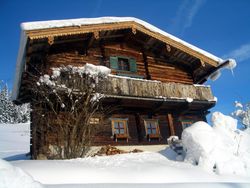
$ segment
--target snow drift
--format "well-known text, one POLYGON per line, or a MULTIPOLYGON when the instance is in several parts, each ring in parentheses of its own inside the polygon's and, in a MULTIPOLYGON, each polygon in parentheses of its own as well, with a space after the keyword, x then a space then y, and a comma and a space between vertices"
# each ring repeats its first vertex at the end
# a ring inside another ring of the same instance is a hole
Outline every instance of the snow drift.
POLYGON ((186 152, 185 161, 195 164, 209 171, 213 171, 218 174, 231 175, 250 176, 250 135, 248 130, 244 131, 237 130, 237 120, 233 119, 232 117, 226 116, 219 112, 212 113, 212 127, 206 123, 201 121, 195 123, 191 126, 185 129, 182 134, 183 145, 186 152))
POLYGON ((33 178, 24 172, 24 171, 17 167, 12 166, 11 164, 1 159, 0 160, 0 187, 3 188, 20 188, 18 187, 27 188, 42 188, 43 186, 39 183, 33 180, 33 178))

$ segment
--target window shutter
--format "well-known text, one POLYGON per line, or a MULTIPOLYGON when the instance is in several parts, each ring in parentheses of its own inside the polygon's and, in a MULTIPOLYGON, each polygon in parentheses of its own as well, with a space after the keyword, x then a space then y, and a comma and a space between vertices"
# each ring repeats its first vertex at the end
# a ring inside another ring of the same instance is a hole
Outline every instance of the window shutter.
POLYGON ((110 58, 110 67, 111 69, 115 69, 118 70, 118 57, 113 57, 115 56, 111 57, 110 58))
POLYGON ((134 58, 130 58, 129 60, 130 70, 132 72, 137 72, 137 68, 136 61, 134 58))

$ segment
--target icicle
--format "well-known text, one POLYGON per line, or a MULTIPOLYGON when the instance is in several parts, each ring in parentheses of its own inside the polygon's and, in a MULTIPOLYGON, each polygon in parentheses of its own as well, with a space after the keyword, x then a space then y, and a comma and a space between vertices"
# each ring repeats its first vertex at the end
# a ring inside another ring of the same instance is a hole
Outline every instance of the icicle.
POLYGON ((233 76, 234 76, 234 74, 233 70, 237 65, 236 61, 233 59, 228 59, 229 63, 225 66, 225 68, 230 69, 233 76))

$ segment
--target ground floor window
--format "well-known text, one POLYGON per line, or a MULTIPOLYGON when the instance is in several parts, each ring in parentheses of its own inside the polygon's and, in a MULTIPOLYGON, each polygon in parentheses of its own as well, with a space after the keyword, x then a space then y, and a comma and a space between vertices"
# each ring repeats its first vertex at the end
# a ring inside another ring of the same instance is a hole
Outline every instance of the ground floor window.
POLYGON ((160 135, 159 124, 157 119, 146 119, 148 120, 144 120, 145 130, 147 139, 150 141, 155 138, 158 139, 160 139, 160 135))
POLYGON ((116 142, 117 142, 118 139, 125 139, 128 143, 128 126, 127 128, 128 124, 128 119, 127 119, 113 118, 115 119, 111 119, 112 129, 112 135, 116 142))

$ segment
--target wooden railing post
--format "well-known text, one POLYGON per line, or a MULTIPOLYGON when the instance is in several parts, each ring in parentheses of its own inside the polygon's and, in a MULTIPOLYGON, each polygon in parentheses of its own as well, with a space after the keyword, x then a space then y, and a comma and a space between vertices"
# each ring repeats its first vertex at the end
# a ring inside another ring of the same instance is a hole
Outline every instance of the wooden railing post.
POLYGON ((170 114, 167 114, 167 119, 170 131, 170 135, 172 136, 175 135, 175 131, 174 126, 173 118, 172 114, 168 113, 170 114))

